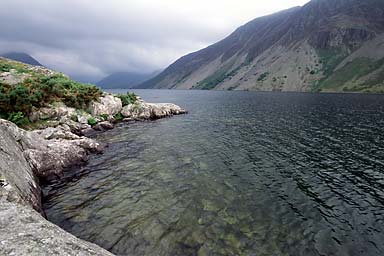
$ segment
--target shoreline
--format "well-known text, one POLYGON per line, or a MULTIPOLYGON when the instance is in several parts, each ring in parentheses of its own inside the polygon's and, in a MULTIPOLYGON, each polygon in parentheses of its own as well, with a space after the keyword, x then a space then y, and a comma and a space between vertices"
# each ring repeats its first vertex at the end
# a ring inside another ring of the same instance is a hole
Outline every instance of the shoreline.
POLYGON ((94 133, 106 131, 114 128, 114 124, 122 122, 153 120, 187 113, 187 111, 172 103, 147 103, 139 98, 136 105, 130 104, 123 107, 120 100, 112 94, 106 94, 97 102, 93 102, 91 108, 92 118, 97 118, 96 123, 91 126, 87 123, 90 117, 80 118, 76 121, 72 120, 73 110, 62 105, 41 109, 34 112, 35 117, 50 116, 46 123, 53 122, 43 129, 27 131, 6 120, 0 119, 0 138, 2 142, 0 146, 0 229, 0 254, 33 255, 114 255, 96 245, 80 239, 67 232, 46 219, 42 205, 42 191, 40 185, 42 181, 61 177, 65 169, 86 163, 90 154, 102 153, 104 145, 86 136, 94 133), (123 116, 119 121, 114 117, 118 114, 123 116))

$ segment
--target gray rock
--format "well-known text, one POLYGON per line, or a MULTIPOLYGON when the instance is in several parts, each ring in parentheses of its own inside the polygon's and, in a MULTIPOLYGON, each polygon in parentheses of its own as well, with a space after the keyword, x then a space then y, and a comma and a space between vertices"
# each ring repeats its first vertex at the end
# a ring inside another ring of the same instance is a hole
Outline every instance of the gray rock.
POLYGON ((14 124, 4 120, 0 119, 0 176, 2 176, 6 185, 0 188, 0 192, 1 198, 20 203, 28 204, 35 208, 36 210, 41 211, 41 190, 30 166, 24 157, 22 151, 23 149, 19 142, 17 137, 19 128, 14 124))
MULTIPOLYGON (((57 139, 45 140, 42 135, 43 133, 54 134, 52 130, 36 132, 28 132, 7 121, 0 119, 0 239, 0 255, 109 255, 113 255, 97 246, 77 238, 44 219, 38 212, 43 213, 41 205, 41 190, 38 183, 37 176, 43 177, 54 174, 60 175, 64 167, 84 159, 89 151, 101 151, 101 145, 93 140, 86 138, 70 140, 57 139)), ((58 129, 63 132, 69 132, 71 127, 63 125, 58 129)))
POLYGON ((138 103, 128 105, 123 107, 121 114, 126 118, 131 118, 140 120, 141 119, 147 120, 148 119, 155 119, 164 118, 164 117, 186 113, 186 110, 174 104, 168 103, 147 103, 142 101, 136 102, 138 103))
POLYGON ((71 132, 77 135, 84 135, 82 132, 83 130, 91 128, 91 126, 90 125, 86 123, 86 124, 78 122, 76 122, 67 117, 62 117, 60 120, 60 124, 61 124, 65 125, 69 127, 71 132))
POLYGON ((47 128, 47 130, 30 132, 22 130, 15 125, 4 120, 0 120, 0 130, 3 130, 3 127, 8 127, 8 129, 12 135, 21 147, 22 152, 32 168, 35 175, 40 178, 45 178, 54 175, 61 175, 65 168, 81 163, 87 160, 88 152, 101 152, 103 148, 101 144, 91 139, 75 135, 70 133, 70 127, 62 126, 59 128, 47 128), (44 139, 44 136, 49 139, 50 140, 44 139))
POLYGON ((32 75, 23 73, 19 74, 16 70, 12 69, 8 72, 0 72, 0 81, 6 83, 10 85, 15 85, 21 82, 27 78, 32 77, 30 76, 32 75))
POLYGON ((88 128, 81 130, 81 134, 84 136, 88 137, 94 135, 96 132, 94 129, 90 127, 91 128, 88 128))
POLYGON ((34 132, 40 135, 45 139, 49 140, 54 139, 59 139, 72 140, 79 139, 81 138, 77 135, 71 132, 71 129, 66 125, 60 125, 62 126, 53 127, 49 127, 43 130, 39 130, 35 131, 34 132))
POLYGON ((88 120, 93 117, 91 114, 84 112, 79 114, 78 115, 78 122, 81 124, 88 124, 88 120))
POLYGON ((151 109, 151 119, 156 119, 174 115, 177 115, 187 113, 187 111, 177 105, 170 103, 155 103, 157 104, 150 103, 145 104, 151 109))
POLYGON ((103 115, 115 115, 121 111, 122 109, 122 103, 120 99, 120 98, 115 97, 112 95, 105 95, 107 96, 100 97, 99 102, 94 101, 90 104, 89 111, 90 112, 92 116, 96 116, 97 117, 103 115))
POLYGON ((60 120, 61 117, 66 116, 76 115, 76 109, 68 107, 61 103, 56 103, 55 105, 51 105, 51 106, 38 109, 32 112, 32 113, 29 117, 29 119, 33 122, 35 122, 39 120, 60 120))
POLYGON ((97 124, 93 127, 94 130, 99 131, 103 131, 110 130, 114 128, 114 126, 111 122, 107 121, 102 121, 104 122, 101 122, 97 124))
POLYGON ((98 246, 77 238, 48 221, 30 207, 4 201, 0 201, 0 255, 8 255, 49 256, 53 255, 84 256, 90 256, 103 255, 108 256, 112 254, 98 246))

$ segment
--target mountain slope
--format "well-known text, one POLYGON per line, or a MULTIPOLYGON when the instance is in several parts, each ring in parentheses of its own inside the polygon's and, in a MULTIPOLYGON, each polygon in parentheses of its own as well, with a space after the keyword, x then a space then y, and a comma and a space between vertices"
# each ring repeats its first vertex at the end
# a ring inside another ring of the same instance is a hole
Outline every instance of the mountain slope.
POLYGON ((383 75, 384 41, 384 0, 313 0, 302 7, 297 7, 256 19, 239 28, 223 40, 197 52, 184 56, 171 65, 163 72, 154 78, 140 85, 141 88, 161 88, 239 90, 314 91, 382 91, 384 87, 382 80, 383 75))
POLYGON ((10 52, 8 53, 1 54, 1 57, 4 57, 13 60, 18 61, 23 63, 32 65, 37 66, 44 66, 41 64, 35 59, 31 56, 25 53, 19 52, 10 52))
POLYGON ((147 74, 143 74, 128 72, 118 72, 110 75, 102 79, 101 81, 97 82, 97 85, 105 89, 128 89, 133 88, 139 84, 147 80, 152 78, 158 74, 160 72, 151 73, 147 74))

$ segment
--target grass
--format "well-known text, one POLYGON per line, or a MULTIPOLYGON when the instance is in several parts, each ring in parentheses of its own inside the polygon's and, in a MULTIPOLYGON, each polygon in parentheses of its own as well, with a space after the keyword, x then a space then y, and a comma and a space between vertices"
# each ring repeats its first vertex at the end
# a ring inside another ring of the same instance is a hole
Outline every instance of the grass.
POLYGON ((345 57, 346 56, 342 51, 338 50, 318 50, 318 54, 320 58, 320 62, 321 64, 322 62, 324 75, 327 77, 332 74, 334 70, 341 62, 345 57))
MULTIPOLYGON (((366 85, 372 86, 376 86, 379 85, 384 86, 384 66, 383 66, 380 71, 381 72, 378 72, 375 76, 371 78, 367 81, 366 80, 366 85)), ((383 58, 382 62, 384 60, 383 58)))
POLYGON ((30 73, 31 71, 27 69, 25 64, 12 61, 11 61, 0 59, 0 72, 9 72, 13 69, 14 70, 18 73, 30 73))
POLYGON ((344 66, 333 73, 327 78, 320 82, 321 87, 322 89, 340 91, 342 90, 347 91, 364 91, 368 89, 374 85, 377 85, 384 80, 380 80, 384 75, 380 74, 376 77, 372 79, 367 81, 367 83, 359 85, 352 82, 376 70, 381 67, 384 63, 384 58, 378 61, 376 61, 366 57, 360 57, 362 58, 357 58, 351 62, 348 63, 344 66))
POLYGON ((195 88, 199 89, 208 90, 214 89, 217 85, 221 83, 228 78, 232 78, 233 74, 231 71, 230 71, 233 65, 233 61, 231 61, 225 65, 218 70, 213 74, 209 76, 200 82, 195 88))

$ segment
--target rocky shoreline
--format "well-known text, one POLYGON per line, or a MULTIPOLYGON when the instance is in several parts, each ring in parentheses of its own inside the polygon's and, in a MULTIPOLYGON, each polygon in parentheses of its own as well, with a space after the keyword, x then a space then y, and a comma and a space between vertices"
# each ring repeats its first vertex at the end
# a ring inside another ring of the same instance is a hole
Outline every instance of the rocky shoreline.
POLYGON ((42 197, 40 181, 54 177, 60 177, 66 168, 86 162, 90 153, 99 153, 103 151, 104 145, 85 136, 93 133, 112 129, 117 122, 125 121, 150 120, 186 113, 186 111, 178 106, 170 103, 156 104, 147 103, 138 98, 135 103, 124 106, 119 98, 110 94, 104 94, 99 101, 92 102, 87 112, 81 111, 58 104, 35 110, 29 118, 40 125, 39 129, 27 131, 6 120, 0 119, 0 231, 0 255, 113 255, 103 249, 75 237, 45 219, 41 201, 42 197))

